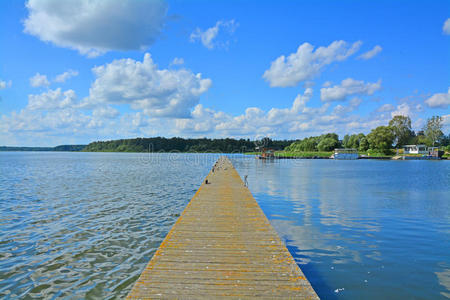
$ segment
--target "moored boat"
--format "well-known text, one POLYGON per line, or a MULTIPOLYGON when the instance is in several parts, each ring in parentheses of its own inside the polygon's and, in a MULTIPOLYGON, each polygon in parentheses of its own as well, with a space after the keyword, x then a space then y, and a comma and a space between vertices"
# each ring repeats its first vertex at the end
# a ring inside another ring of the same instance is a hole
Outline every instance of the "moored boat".
POLYGON ((334 159, 347 160, 355 160, 359 158, 358 152, 357 149, 349 148, 338 148, 334 150, 334 154, 330 157, 334 159))

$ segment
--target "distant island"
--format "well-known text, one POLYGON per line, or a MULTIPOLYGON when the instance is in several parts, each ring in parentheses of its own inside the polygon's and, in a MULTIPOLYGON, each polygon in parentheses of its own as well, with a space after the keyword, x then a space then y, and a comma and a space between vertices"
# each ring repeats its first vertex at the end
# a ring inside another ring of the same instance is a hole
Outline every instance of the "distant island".
POLYGON ((66 151, 70 152, 81 151, 87 146, 85 145, 58 145, 60 146, 52 147, 28 147, 0 146, 0 151, 66 151))

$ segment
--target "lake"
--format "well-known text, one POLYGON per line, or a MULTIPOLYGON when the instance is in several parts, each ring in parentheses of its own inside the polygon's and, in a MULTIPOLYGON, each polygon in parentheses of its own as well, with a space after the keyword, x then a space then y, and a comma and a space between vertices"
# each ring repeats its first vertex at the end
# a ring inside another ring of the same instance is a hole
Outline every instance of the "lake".
MULTIPOLYGON (((77 153, 57 152, 0 152, 0 298, 72 298, 107 299, 124 298, 218 157, 214 154, 77 153)), ((249 188, 278 233, 320 297, 327 299, 397 299, 401 298, 434 299, 450 299, 450 161, 388 161, 280 160, 270 161, 256 160, 253 156, 229 155, 240 176, 248 175, 249 188)))

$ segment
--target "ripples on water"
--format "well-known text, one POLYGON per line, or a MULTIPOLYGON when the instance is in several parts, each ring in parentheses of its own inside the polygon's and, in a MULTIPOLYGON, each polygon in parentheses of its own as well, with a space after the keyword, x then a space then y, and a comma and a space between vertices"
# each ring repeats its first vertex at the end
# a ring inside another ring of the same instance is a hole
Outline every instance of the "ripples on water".
MULTIPOLYGON (((218 155, 97 153, 54 153, 0 153, 0 298, 85 298, 96 299, 123 298, 127 293, 216 160, 218 155)), ((410 161, 405 162, 383 161, 282 160, 267 162, 234 155, 233 162, 241 175, 247 174, 251 191, 320 296, 324 298, 360 299, 375 298, 450 298, 450 162, 410 161)))
POLYGON ((450 298, 450 161, 382 161, 286 160, 264 161, 237 160, 235 164, 240 174, 247 174, 250 189, 277 231, 321 298, 330 299, 439 299, 450 298))
POLYGON ((214 156, 201 157, 192 155, 143 154, 109 153, 0 153, 0 298, 47 298, 60 297, 81 298, 120 298, 125 296, 185 206, 198 188, 215 160, 214 156))

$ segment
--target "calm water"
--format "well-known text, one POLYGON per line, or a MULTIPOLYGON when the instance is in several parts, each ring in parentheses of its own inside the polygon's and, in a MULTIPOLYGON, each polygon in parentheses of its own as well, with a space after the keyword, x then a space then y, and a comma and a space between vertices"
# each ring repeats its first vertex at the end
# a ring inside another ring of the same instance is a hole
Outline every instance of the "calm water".
MULTIPOLYGON (((4 153, 0 154, 0 298, 78 298, 99 299, 124 297, 194 193, 216 159, 218 155, 95 153, 4 153)), ((250 189, 277 231, 320 296, 329 299, 411 298, 422 299, 443 299, 450 296, 450 161, 379 161, 281 160, 273 162, 260 161, 250 157, 235 156, 231 159, 241 175, 248 175, 250 189)))

